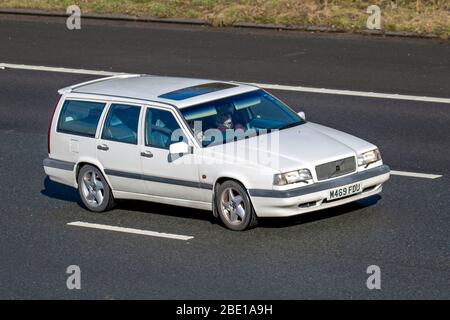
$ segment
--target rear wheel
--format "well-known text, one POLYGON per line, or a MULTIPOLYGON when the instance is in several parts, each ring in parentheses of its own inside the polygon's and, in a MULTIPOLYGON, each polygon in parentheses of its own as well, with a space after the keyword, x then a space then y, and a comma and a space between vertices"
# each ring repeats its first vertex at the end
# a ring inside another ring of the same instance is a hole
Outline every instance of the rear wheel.
POLYGON ((85 165, 80 170, 78 176, 78 188, 81 199, 84 205, 90 210, 96 212, 100 212, 107 211, 113 208, 115 203, 111 190, 103 175, 99 169, 90 165, 85 165))
POLYGON ((236 231, 241 231, 255 227, 257 224, 257 218, 249 197, 242 185, 235 181, 230 180, 220 184, 216 190, 216 207, 221 220, 227 228, 236 231))

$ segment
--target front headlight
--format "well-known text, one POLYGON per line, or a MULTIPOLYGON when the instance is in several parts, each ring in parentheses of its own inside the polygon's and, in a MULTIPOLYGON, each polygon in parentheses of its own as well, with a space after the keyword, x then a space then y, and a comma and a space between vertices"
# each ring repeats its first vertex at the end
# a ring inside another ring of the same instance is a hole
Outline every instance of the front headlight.
POLYGON ((297 170, 284 173, 276 174, 274 176, 274 185, 279 186, 300 182, 307 182, 312 179, 311 172, 307 169, 299 169, 301 170, 297 170))
POLYGON ((378 161, 381 160, 381 155, 378 149, 374 149, 374 150, 369 151, 358 155, 358 166, 367 166, 370 164, 378 161))

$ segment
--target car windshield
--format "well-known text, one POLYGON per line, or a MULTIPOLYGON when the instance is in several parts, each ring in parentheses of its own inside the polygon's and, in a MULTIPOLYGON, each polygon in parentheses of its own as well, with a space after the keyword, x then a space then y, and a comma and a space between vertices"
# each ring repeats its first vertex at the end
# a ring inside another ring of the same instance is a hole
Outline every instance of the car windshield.
POLYGON ((266 133, 275 130, 280 130, 302 124, 304 120, 282 102, 266 92, 262 90, 258 90, 250 92, 181 109, 181 112, 194 133, 197 140, 204 146, 215 145, 237 140, 247 137, 266 133))

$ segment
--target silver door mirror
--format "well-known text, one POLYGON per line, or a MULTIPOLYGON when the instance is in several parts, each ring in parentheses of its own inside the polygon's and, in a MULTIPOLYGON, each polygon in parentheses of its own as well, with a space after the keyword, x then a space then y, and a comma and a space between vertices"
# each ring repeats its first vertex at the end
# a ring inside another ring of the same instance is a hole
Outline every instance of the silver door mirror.
POLYGON ((301 111, 297 113, 303 120, 306 120, 306 116, 304 111, 301 111))
POLYGON ((169 146, 169 153, 172 154, 178 154, 176 155, 192 153, 192 147, 187 144, 187 143, 183 141, 181 142, 174 143, 169 146))

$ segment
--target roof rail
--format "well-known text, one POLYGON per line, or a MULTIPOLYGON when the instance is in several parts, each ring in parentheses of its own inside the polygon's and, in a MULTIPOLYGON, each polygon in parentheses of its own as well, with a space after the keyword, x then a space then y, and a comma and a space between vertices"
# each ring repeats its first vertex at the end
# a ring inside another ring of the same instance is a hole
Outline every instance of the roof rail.
POLYGON ((138 74, 119 74, 111 76, 97 79, 96 79, 84 82, 63 88, 58 90, 58 93, 62 95, 64 94, 71 93, 74 89, 87 85, 99 82, 115 79, 123 79, 136 77, 140 77, 142 75, 138 74))

